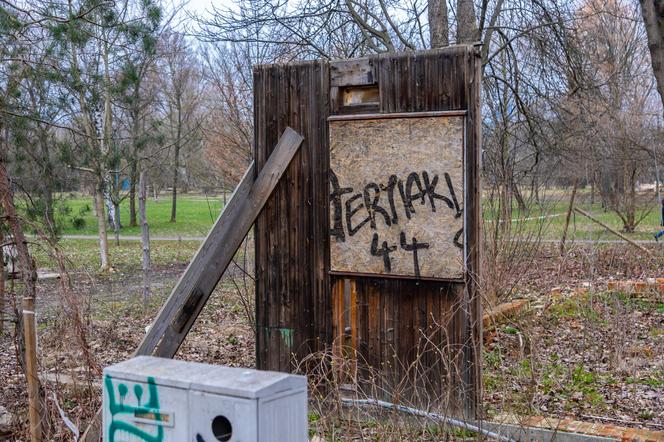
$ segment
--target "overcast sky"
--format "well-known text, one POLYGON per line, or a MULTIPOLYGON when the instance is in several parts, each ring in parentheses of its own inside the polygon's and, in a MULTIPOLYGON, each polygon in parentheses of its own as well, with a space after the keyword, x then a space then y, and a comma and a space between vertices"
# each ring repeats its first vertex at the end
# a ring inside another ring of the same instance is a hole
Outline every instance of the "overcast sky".
POLYGON ((211 10, 213 2, 218 6, 222 4, 226 3, 226 1, 212 0, 189 0, 185 8, 188 12, 195 13, 199 15, 205 14, 206 10, 211 10))

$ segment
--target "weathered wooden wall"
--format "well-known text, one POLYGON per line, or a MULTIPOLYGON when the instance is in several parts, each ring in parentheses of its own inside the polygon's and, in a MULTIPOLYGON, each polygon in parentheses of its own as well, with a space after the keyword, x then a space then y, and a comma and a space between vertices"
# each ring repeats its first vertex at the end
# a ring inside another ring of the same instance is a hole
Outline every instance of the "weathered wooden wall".
POLYGON ((255 151, 257 170, 261 169, 280 132, 288 125, 304 135, 305 141, 282 183, 256 224, 257 366, 264 369, 290 370, 293 361, 316 349, 346 346, 357 352, 358 358, 383 374, 375 393, 390 399, 392 394, 406 394, 416 402, 437 401, 448 406, 457 414, 476 416, 481 396, 481 306, 477 288, 479 275, 480 243, 479 147, 480 143, 480 61, 477 50, 469 45, 432 51, 384 55, 349 61, 304 63, 295 65, 258 67, 255 71, 255 151), (328 115, 466 110, 465 148, 464 235, 466 270, 463 283, 335 274, 329 273, 329 215, 328 172, 329 164, 328 115))
POLYGON ((319 61, 283 66, 258 66, 254 72, 255 120, 255 161, 257 173, 262 168, 282 131, 289 126, 305 137, 304 141, 279 185, 255 224, 256 264, 256 282, 257 368, 284 371, 292 370, 293 354, 298 359, 326 345, 331 335, 330 281, 327 271, 329 267, 329 246, 327 204, 328 186, 327 171, 329 166, 327 120, 329 113, 329 66, 327 62, 319 61))

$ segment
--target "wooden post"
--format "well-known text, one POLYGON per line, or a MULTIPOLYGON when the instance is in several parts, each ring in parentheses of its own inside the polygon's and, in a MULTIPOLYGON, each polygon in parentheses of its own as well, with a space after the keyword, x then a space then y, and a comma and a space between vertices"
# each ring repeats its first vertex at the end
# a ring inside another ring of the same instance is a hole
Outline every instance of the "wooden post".
POLYGON ((25 370, 28 394, 30 437, 32 442, 38 442, 42 440, 42 427, 41 423, 42 413, 39 378, 38 378, 36 333, 35 316, 35 301, 34 297, 28 296, 23 298, 23 321, 25 340, 25 370))
POLYGON ((6 277, 4 261, 4 255, 2 243, 4 242, 4 237, 0 229, 0 336, 2 336, 4 332, 4 319, 5 297, 5 279, 6 277))
POLYGON ((568 210, 566 217, 566 220, 561 241, 560 246, 560 252, 561 256, 564 254, 566 238, 571 217, 574 207, 575 198, 578 186, 578 179, 575 179, 574 181, 572 193, 568 210))
POLYGON ((652 256, 651 252, 647 249, 634 241, 628 238, 616 230, 610 227, 604 223, 593 217, 592 215, 577 207, 575 207, 575 211, 585 216, 596 223, 605 228, 614 234, 627 242, 645 253, 649 256, 652 256))
POLYGON ((143 276, 143 299, 144 307, 147 307, 148 299, 150 296, 150 274, 151 270, 150 255, 150 250, 149 227, 146 214, 147 182, 147 175, 145 171, 141 169, 139 179, 139 220, 141 227, 142 264, 143 276))
POLYGON ((106 215, 104 203, 104 197, 101 189, 95 189, 94 197, 98 220, 98 230, 100 253, 100 271, 108 271, 110 268, 108 253, 108 242, 106 224, 106 215))
POLYGON ((9 177, 4 163, 0 156, 0 202, 9 225, 17 252, 21 279, 24 285, 23 304, 23 338, 25 347, 23 356, 25 364, 25 373, 28 386, 29 413, 31 442, 42 441, 40 389, 37 368, 36 341, 36 331, 34 319, 37 274, 35 264, 30 255, 23 229, 15 208, 9 177))

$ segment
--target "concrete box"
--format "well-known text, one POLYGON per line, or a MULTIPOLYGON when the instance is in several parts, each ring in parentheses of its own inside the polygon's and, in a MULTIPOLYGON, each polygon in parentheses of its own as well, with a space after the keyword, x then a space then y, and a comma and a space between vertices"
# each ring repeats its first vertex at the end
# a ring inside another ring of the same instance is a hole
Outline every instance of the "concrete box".
POLYGON ((145 356, 141 356, 108 367, 104 370, 103 391, 103 426, 104 442, 182 442, 186 441, 199 442, 307 442, 307 403, 306 378, 298 375, 212 365, 145 356))

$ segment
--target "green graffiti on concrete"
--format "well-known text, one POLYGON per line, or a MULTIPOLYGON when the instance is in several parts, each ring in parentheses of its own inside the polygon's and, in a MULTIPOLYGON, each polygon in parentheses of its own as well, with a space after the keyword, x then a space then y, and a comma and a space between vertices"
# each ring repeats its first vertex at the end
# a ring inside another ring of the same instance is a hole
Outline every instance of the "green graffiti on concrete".
POLYGON ((161 424, 156 425, 156 434, 150 433, 126 421, 117 419, 122 414, 130 414, 134 416, 149 416, 156 421, 160 421, 162 416, 160 412, 157 387, 153 377, 147 377, 148 395, 148 401, 142 405, 143 392, 143 386, 139 384, 133 385, 133 391, 136 398, 136 405, 131 405, 127 403, 127 395, 129 391, 129 387, 123 383, 117 383, 117 393, 120 398, 116 398, 116 393, 113 379, 107 375, 104 379, 104 384, 108 394, 108 402, 107 406, 111 415, 111 422, 107 424, 107 440, 110 442, 121 442, 115 438, 118 431, 122 431, 130 434, 142 441, 149 442, 162 442, 164 439, 164 430, 161 424))

